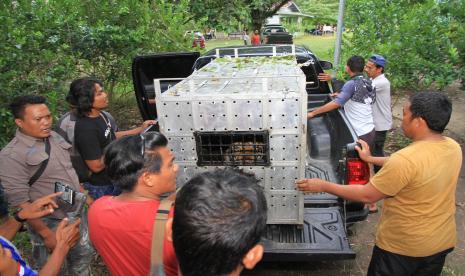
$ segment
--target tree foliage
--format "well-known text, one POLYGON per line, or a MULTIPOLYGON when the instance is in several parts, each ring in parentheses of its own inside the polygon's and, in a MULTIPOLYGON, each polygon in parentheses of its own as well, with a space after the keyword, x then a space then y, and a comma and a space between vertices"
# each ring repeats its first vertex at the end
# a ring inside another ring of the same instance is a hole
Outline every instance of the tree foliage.
POLYGON ((137 1, 127 0, 109 1, 87 0, 78 1, 70 0, 55 1, 40 0, 0 1, 0 21, 3 29, 0 36, 0 147, 10 140, 14 129, 12 120, 6 106, 14 96, 33 93, 45 95, 54 114, 66 108, 64 100, 70 81, 74 78, 85 75, 93 75, 103 80, 107 91, 112 96, 116 86, 131 87, 131 61, 137 55, 157 52, 174 51, 188 48, 188 42, 183 38, 185 17, 188 1, 181 0, 174 3, 163 0, 143 0, 137 1))
MULTIPOLYGON (((347 4, 346 25, 351 31, 343 45, 345 58, 351 55, 356 54, 368 57, 375 52, 383 55, 388 59, 387 72, 394 87, 402 87, 418 89, 430 87, 434 85, 441 88, 449 84, 460 77, 458 51, 462 38, 457 37, 452 33, 450 11, 444 8, 441 1, 432 0, 412 1, 408 0, 392 1, 381 1, 351 0, 347 4)), ((456 23, 457 28, 463 28, 463 17, 457 16, 456 23)))
POLYGON ((229 1, 211 0, 207 0, 205 1, 191 1, 189 8, 191 15, 192 13, 191 19, 198 21, 202 20, 208 25, 213 27, 231 24, 231 22, 240 22, 252 29, 259 30, 265 22, 266 18, 270 17, 275 14, 283 6, 290 0, 233 0, 229 1))
POLYGON ((335 24, 337 21, 338 12, 339 0, 298 0, 294 1, 302 11, 302 12, 313 16, 314 23, 331 24, 335 24))

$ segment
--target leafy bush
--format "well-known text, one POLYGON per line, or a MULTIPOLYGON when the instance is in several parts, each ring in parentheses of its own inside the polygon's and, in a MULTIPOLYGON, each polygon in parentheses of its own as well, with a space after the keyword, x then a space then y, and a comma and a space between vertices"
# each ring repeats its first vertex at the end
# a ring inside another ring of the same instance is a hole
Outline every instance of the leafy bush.
POLYGON ((457 53, 458 41, 454 41, 450 34, 449 18, 441 10, 441 1, 430 0, 416 1, 403 0, 399 1, 377 1, 353 0, 348 2, 347 10, 348 20, 346 25, 353 33, 344 46, 344 56, 343 60, 354 54, 361 55, 367 58, 375 52, 385 56, 388 60, 387 71, 388 76, 394 88, 400 87, 417 89, 430 87, 434 84, 437 88, 442 88, 449 84, 453 81, 460 78, 458 67, 457 53))
POLYGON ((3 29, 0 35, 0 108, 0 148, 13 136, 15 127, 6 106, 16 95, 35 93, 44 95, 48 98, 50 108, 55 115, 67 108, 64 99, 71 80, 79 76, 92 75, 102 79, 111 101, 117 89, 131 87, 131 60, 137 55, 160 52, 175 51, 189 48, 189 43, 183 38, 185 17, 188 1, 184 0, 173 2, 162 0, 151 1, 147 0, 136 1, 128 0, 109 1, 87 0, 79 1, 69 0, 55 1, 38 0, 34 1, 1 1, 0 6, 0 18, 3 29))

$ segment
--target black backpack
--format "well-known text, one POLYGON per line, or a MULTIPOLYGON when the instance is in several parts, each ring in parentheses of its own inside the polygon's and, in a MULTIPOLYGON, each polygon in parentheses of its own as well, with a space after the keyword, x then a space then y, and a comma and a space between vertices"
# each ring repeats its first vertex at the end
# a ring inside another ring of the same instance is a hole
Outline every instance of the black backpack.
MULTIPOLYGON (((72 145, 72 149, 70 153, 71 162, 79 178, 80 183, 89 181, 90 171, 87 166, 85 162, 78 151, 74 142, 74 134, 75 124, 77 119, 77 115, 73 112, 67 112, 59 119, 54 129, 59 135, 63 137, 66 141, 72 145)), ((105 119, 111 121, 112 126, 116 126, 114 122, 114 118, 107 112, 101 110, 101 113, 105 119)))

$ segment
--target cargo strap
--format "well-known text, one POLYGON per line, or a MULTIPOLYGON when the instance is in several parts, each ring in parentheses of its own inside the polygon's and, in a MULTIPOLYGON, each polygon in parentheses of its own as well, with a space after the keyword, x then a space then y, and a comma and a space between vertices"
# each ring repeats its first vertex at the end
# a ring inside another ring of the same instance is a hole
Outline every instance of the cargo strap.
POLYGON ((157 212, 153 227, 152 234, 151 260, 151 267, 150 276, 164 276, 165 274, 163 266, 163 248, 165 236, 165 225, 167 221, 170 209, 174 201, 174 196, 169 196, 161 201, 159 206, 157 212))
POLYGON ((49 138, 45 138, 45 152, 47 153, 48 157, 47 159, 43 161, 38 169, 30 179, 28 183, 30 187, 31 186, 39 179, 39 178, 43 173, 47 166, 48 162, 50 158, 50 154, 51 148, 49 138))

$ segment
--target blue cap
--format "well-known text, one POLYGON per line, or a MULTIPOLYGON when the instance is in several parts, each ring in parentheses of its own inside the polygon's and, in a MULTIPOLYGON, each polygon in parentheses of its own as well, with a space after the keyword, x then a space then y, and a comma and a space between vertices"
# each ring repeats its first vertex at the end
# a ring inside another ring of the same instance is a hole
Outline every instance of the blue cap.
POLYGON ((384 57, 380 55, 375 54, 371 56, 369 60, 376 64, 376 65, 380 66, 384 68, 386 63, 386 61, 384 57))

